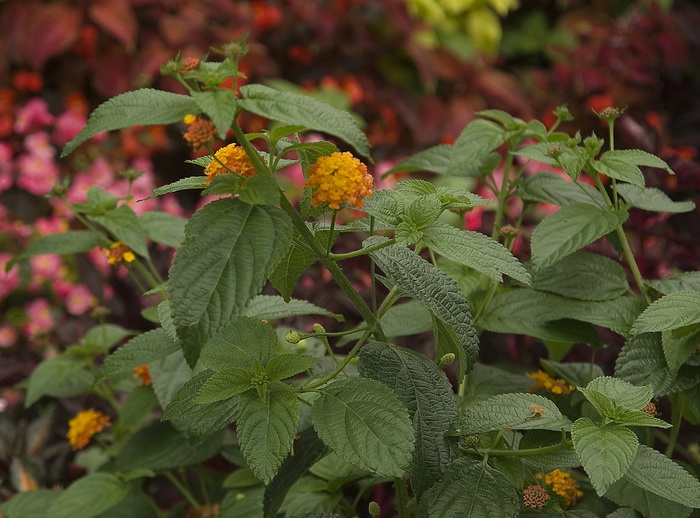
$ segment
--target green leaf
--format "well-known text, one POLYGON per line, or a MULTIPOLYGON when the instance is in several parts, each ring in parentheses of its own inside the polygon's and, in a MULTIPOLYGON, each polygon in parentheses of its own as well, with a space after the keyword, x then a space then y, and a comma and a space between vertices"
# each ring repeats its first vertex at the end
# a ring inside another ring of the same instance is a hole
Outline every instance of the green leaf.
POLYGON ((550 399, 534 394, 524 394, 512 393, 494 396, 464 410, 456 427, 455 434, 461 435, 509 429, 524 430, 536 429, 558 431, 571 429, 572 423, 567 417, 563 416, 556 405, 550 399), (543 412, 537 411, 539 407, 543 412))
POLYGON ((291 225, 284 213, 276 207, 248 205, 236 199, 230 198, 215 201, 202 208, 190 219, 185 228, 185 239, 175 255, 170 273, 169 288, 173 320, 184 347, 185 355, 191 366, 195 364, 203 345, 241 311, 261 290, 267 278, 285 254, 291 243, 291 225))
POLYGON ((261 518, 263 510, 263 496, 265 489, 262 485, 243 490, 237 489, 227 493, 221 505, 221 513, 219 518, 261 518))
POLYGON ((52 504, 63 494, 64 490, 35 489, 37 490, 27 491, 17 493, 8 500, 0 504, 0 512, 7 518, 51 518, 47 513, 52 504))
POLYGON ((678 273, 664 279, 652 280, 647 280, 644 282, 656 290, 664 294, 669 294, 678 291, 689 290, 700 291, 700 272, 691 271, 693 272, 684 272, 678 273))
POLYGON ((644 176, 638 166, 646 166, 664 169, 670 174, 674 174, 668 165, 664 161, 652 154, 639 150, 612 150, 604 153, 599 160, 593 160, 592 165, 595 170, 610 177, 639 186, 643 188, 645 184, 644 176))
POLYGON ((185 360, 181 350, 179 349, 164 358, 155 361, 149 364, 149 370, 152 380, 152 387, 159 401, 160 405, 164 408, 169 404, 172 398, 185 383, 191 378, 194 373, 185 360))
POLYGON ((214 372, 210 370, 206 370, 196 374, 183 384, 172 397, 166 406, 162 419, 165 421, 185 418, 203 405, 195 401, 197 394, 214 372))
POLYGON ((94 381, 92 375, 85 370, 86 365, 84 359, 76 358, 66 354, 42 361, 32 372, 27 381, 27 391, 24 406, 29 407, 43 396, 48 395, 56 397, 71 397, 88 393, 94 381))
POLYGON ((361 349, 358 367, 361 376, 371 378, 383 383, 393 390, 408 409, 415 435, 415 446, 414 459, 411 471, 412 486, 419 496, 436 482, 443 474, 449 465, 455 452, 446 436, 457 415, 452 386, 443 372, 428 358, 410 350, 383 343, 369 343, 361 349))
POLYGON ((626 294, 629 289, 626 272, 618 262, 600 255, 586 252, 577 252, 565 257, 551 266, 539 270, 532 276, 532 285, 535 289, 577 299, 592 301, 598 301, 611 300, 626 294))
POLYGON ((115 345, 128 336, 132 335, 135 333, 118 325, 112 324, 99 324, 88 330, 81 341, 81 350, 91 354, 106 353, 115 345))
POLYGON ((101 380, 119 374, 132 371, 136 367, 164 358, 179 349, 178 344, 172 340, 164 329, 160 328, 142 334, 133 338, 113 352, 102 364, 97 374, 97 379, 101 380))
POLYGON ((694 324, 681 328, 662 332, 662 342, 663 350, 666 362, 670 369, 675 372, 695 353, 697 346, 700 342, 700 325, 694 324))
POLYGON ((401 192, 391 189, 381 189, 374 192, 372 196, 366 200, 362 210, 381 221, 393 226, 399 225, 402 221, 401 216, 405 213, 406 198, 401 192))
POLYGON ((499 282, 503 281, 502 274, 508 275, 526 285, 530 285, 530 275, 520 262, 501 244, 487 236, 477 232, 462 230, 441 222, 435 222, 425 229, 423 240, 429 248, 450 260, 472 268, 499 282))
POLYGON ((280 91, 261 85, 247 85, 240 88, 243 99, 239 100, 239 104, 246 110, 261 116, 288 124, 301 124, 312 130, 320 131, 337 137, 348 143, 364 156, 369 158, 369 143, 365 135, 359 128, 351 115, 305 95, 280 91))
POLYGON ((413 300, 405 303, 395 305, 389 308, 381 319, 382 328, 387 337, 392 337, 404 336, 418 334, 430 330, 432 326, 432 315, 420 302, 413 300))
POLYGON ((644 311, 636 320, 631 330, 632 335, 650 332, 671 330, 700 322, 700 291, 683 290, 671 293, 655 301, 649 306, 644 311))
POLYGON ((674 201, 661 190, 654 188, 644 188, 629 184, 618 184, 617 191, 624 199, 627 205, 644 210, 656 212, 679 213, 689 212, 695 210, 695 204, 690 201, 674 201))
POLYGON ((304 315, 321 315, 330 317, 342 322, 344 319, 343 315, 334 313, 319 307, 307 301, 298 299, 290 299, 286 302, 282 297, 267 295, 258 295, 242 310, 241 315, 261 320, 278 320, 278 319, 304 315))
POLYGON ((275 356, 269 361, 265 367, 265 371, 272 380, 282 380, 296 375, 309 369, 319 362, 319 359, 311 355, 290 353, 288 354, 282 354, 275 356))
POLYGON ((661 497, 651 492, 642 489, 632 484, 624 478, 611 486, 604 497, 620 505, 625 505, 634 508, 646 518, 686 518, 691 514, 692 509, 681 505, 666 498, 661 497))
POLYGON ((467 378, 464 387, 464 394, 462 400, 462 404, 472 405, 488 399, 492 396, 514 392, 525 392, 534 385, 533 380, 523 375, 515 374, 494 366, 489 366, 477 362, 467 378))
POLYGON ((502 127, 488 120, 477 119, 470 122, 455 141, 447 172, 450 176, 471 176, 478 177, 483 175, 482 167, 487 156, 495 149, 506 141, 509 135, 502 127))
POLYGON ((237 108, 236 95, 231 89, 220 89, 204 91, 192 91, 191 94, 197 104, 205 114, 209 117, 216 127, 218 131, 218 137, 223 140, 231 126, 237 108))
POLYGON ((119 431, 133 432, 149 423, 152 419, 153 411, 158 405, 158 401, 152 389, 148 386, 138 386, 131 391, 126 398, 119 412, 119 417, 116 425, 119 431))
MULTIPOLYGON (((470 309, 459 287, 453 279, 410 250, 399 245, 392 245, 371 253, 371 256, 391 281, 405 293, 420 302, 454 332, 464 352, 464 361, 460 361, 460 376, 471 369, 478 353, 478 338, 473 323, 470 309)), ((362 244, 366 247, 380 243, 384 238, 375 236, 368 239, 362 244)))
POLYGON ((453 147, 450 145, 439 144, 431 147, 417 153, 407 158, 393 167, 382 176, 403 172, 410 172, 427 171, 443 175, 449 174, 448 173, 453 147))
POLYGON ((264 366, 272 357, 279 341, 278 335, 272 326, 259 320, 247 317, 239 317, 223 329, 220 333, 207 343, 202 351, 201 358, 202 365, 216 371, 220 371, 232 368, 250 369, 256 363, 264 366))
POLYGON ((204 189, 206 186, 206 177, 201 175, 191 177, 183 178, 169 184, 162 186, 156 188, 150 196, 138 201, 145 201, 159 196, 184 190, 197 189, 204 189))
POLYGON ((135 517, 142 518, 159 518, 159 516, 153 508, 150 499, 143 495, 131 493, 116 506, 114 506, 104 513, 100 514, 98 518, 131 518, 135 517))
POLYGON ((194 399, 194 403, 201 404, 212 403, 234 397, 251 388, 251 375, 247 371, 237 368, 232 368, 218 372, 214 372, 205 382, 194 399))
POLYGON ((513 517, 518 514, 519 502, 520 498, 517 491, 503 474, 490 466, 480 461, 464 459, 456 462, 452 465, 440 482, 425 494, 416 513, 418 518, 474 518, 513 517))
POLYGON ((200 110, 195 100, 189 96, 151 89, 142 89, 115 96, 97 107, 91 114, 86 125, 76 137, 66 144, 60 156, 65 157, 71 153, 82 143, 91 137, 102 132, 138 125, 168 124, 180 121, 188 114, 199 114, 200 110))
POLYGON ((700 508, 700 483, 698 479, 672 460, 654 449, 640 444, 637 454, 625 475, 628 481, 643 489, 688 507, 700 508))
POLYGON ((299 438, 295 443, 295 453, 284 460, 277 473, 270 483, 265 491, 264 502, 264 517, 269 518, 277 518, 278 511, 291 487, 315 464, 329 453, 329 449, 318 437, 313 428, 308 428, 298 433, 299 438))
POLYGON ((624 210, 614 211, 582 203, 576 203, 566 206, 548 216, 538 224, 533 233, 531 242, 532 252, 532 262, 537 270, 551 265, 568 255, 593 242, 611 232, 625 221, 628 215, 624 210))
POLYGON ((626 411, 619 414, 615 417, 615 422, 622 425, 627 426, 657 427, 662 428, 670 428, 672 425, 660 419, 654 417, 642 411, 626 411))
POLYGON ((612 484, 618 480, 626 473, 636 454, 639 443, 636 434, 624 426, 612 425, 599 426, 587 418, 580 418, 573 423, 572 436, 574 447, 591 482, 598 495, 602 496, 612 484))
POLYGON ((299 403, 295 394, 289 392, 267 391, 261 400, 256 391, 251 390, 240 395, 239 410, 237 421, 237 434, 243 455, 255 476, 267 483, 271 481, 284 459, 289 453, 296 433, 300 415, 299 403))
POLYGON ((378 381, 362 378, 351 378, 335 382, 320 390, 321 394, 312 407, 312 421, 319 436, 342 460, 381 476, 403 477, 410 464, 414 447, 411 421, 405 405, 397 398, 396 394, 378 381))
POLYGON ((184 238, 184 230, 187 219, 160 211, 150 211, 139 216, 140 223, 147 237, 153 241, 173 248, 177 248, 184 238))
POLYGON ((280 190, 273 176, 267 175, 257 174, 246 179, 240 192, 240 200, 246 203, 254 205, 277 205, 280 201, 280 190))
POLYGON ((602 207, 605 203, 600 193, 593 187, 587 184, 569 181, 552 172, 539 172, 522 183, 518 190, 518 194, 524 201, 547 203, 562 206, 578 203, 590 204, 602 207))
POLYGON ((128 439, 114 461, 117 470, 124 471, 139 469, 166 470, 190 466, 204 461, 215 455, 221 446, 223 439, 223 432, 210 437, 200 444, 192 443, 169 423, 160 422, 138 431, 128 439))
MULTIPOLYGON (((560 469, 573 468, 581 466, 580 460, 573 447, 543 453, 539 453, 523 457, 523 462, 541 472, 547 472, 556 469, 560 469)), ((519 450, 533 449, 562 444, 562 437, 561 433, 542 430, 531 430, 524 433, 518 445, 519 450)))
POLYGON ((120 503, 129 493, 129 487, 114 475, 107 473, 93 473, 85 476, 72 483, 53 503, 47 513, 53 518, 92 518, 120 503))
POLYGON ((607 376, 603 376, 592 380, 586 387, 587 390, 593 390, 605 395, 615 402, 620 407, 627 410, 639 410, 649 403, 653 396, 653 389, 649 386, 635 386, 624 380, 607 376))
POLYGON ((146 235, 138 217, 132 209, 126 205, 122 205, 104 215, 94 215, 89 218, 103 226, 119 241, 123 242, 137 254, 143 257, 148 257, 148 249, 146 239, 146 235))
POLYGON ((88 230, 72 230, 66 232, 45 236, 31 244, 28 248, 8 262, 6 269, 10 268, 17 262, 33 256, 49 254, 66 255, 71 255, 85 252, 99 245, 101 240, 98 234, 88 230))
POLYGON ((316 261, 316 257, 310 250, 298 244, 299 236, 295 229, 295 238, 286 254, 274 269, 270 276, 270 281, 277 291, 281 294, 285 301, 289 301, 293 290, 305 269, 310 266, 316 261))

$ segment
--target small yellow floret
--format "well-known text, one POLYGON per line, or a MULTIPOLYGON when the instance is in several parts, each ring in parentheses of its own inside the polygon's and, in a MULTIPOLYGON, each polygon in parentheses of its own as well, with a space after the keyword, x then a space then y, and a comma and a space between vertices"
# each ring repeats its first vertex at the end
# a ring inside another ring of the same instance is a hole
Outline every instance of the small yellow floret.
POLYGON ((536 381, 535 385, 529 389, 529 392, 534 392, 540 388, 543 388, 551 393, 559 395, 564 395, 576 390, 574 386, 567 384, 565 380, 558 378, 554 378, 542 370, 532 373, 526 373, 527 376, 536 381))
POLYGON ((109 417, 101 412, 91 409, 79 413, 69 421, 69 430, 66 435, 74 451, 86 447, 93 436, 112 424, 109 417))
POLYGON ((194 123, 197 119, 198 118, 194 115, 192 114, 188 114, 184 116, 183 121, 185 123, 189 125, 190 124, 194 123))
POLYGON ((249 177, 255 175, 257 171, 249 159, 243 148, 233 143, 219 149, 214 155, 212 160, 205 170, 207 178, 206 182, 208 186, 216 175, 233 172, 245 177, 249 177))
MULTIPOLYGON (((582 491, 580 491, 576 482, 568 472, 556 469, 545 475, 544 480, 547 485, 557 494, 563 498, 567 506, 569 507, 575 504, 583 495, 582 491)), ((538 474, 538 479, 542 476, 538 474)))
POLYGON ((120 264, 124 262, 129 263, 133 262, 136 258, 135 254, 131 250, 131 249, 121 242, 115 242, 110 245, 108 250, 105 251, 109 264, 116 265, 120 264))
POLYGON ((330 209, 338 210, 343 202, 355 208, 363 208, 363 198, 371 196, 373 192, 373 178, 367 171, 367 166, 347 152, 336 152, 329 156, 320 157, 317 162, 309 167, 306 186, 314 189, 311 202, 313 206, 319 206, 327 202, 330 209))

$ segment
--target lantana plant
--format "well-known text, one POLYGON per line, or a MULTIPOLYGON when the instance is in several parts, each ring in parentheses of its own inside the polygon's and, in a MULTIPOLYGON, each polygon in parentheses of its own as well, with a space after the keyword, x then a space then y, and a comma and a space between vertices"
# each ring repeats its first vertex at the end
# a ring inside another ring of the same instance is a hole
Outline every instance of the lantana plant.
POLYGON ((104 322, 89 332, 81 343, 40 364, 25 383, 27 406, 51 397, 100 396, 105 408, 87 408, 70 420, 67 438, 87 472, 67 487, 21 492, 0 507, 5 517, 78 518, 129 516, 310 517, 392 516, 406 517, 613 516, 689 516, 700 507, 697 450, 678 441, 681 424, 698 425, 700 393, 700 285, 696 271, 656 280, 642 278, 623 226, 631 210, 687 213, 695 206, 645 186, 644 166, 674 174, 663 160, 641 150, 615 150, 613 128, 620 111, 610 107, 599 114, 611 129, 607 140, 556 131, 560 122, 572 119, 566 107, 557 108, 552 127, 495 110, 482 111, 453 144, 433 146, 396 165, 387 175, 425 172, 451 182, 442 184, 417 177, 401 181, 392 189, 375 190, 366 163, 372 163, 368 141, 352 116, 306 96, 251 83, 237 89, 238 61, 247 49, 243 40, 219 48, 220 61, 174 59, 162 67, 188 90, 188 96, 144 88, 115 97, 94 110, 83 130, 63 148, 64 157, 97 133, 136 125, 186 123, 185 139, 208 154, 193 161, 203 172, 154 189, 152 198, 186 189, 220 197, 200 208, 188 221, 153 210, 138 216, 124 198, 92 186, 84 203, 70 203, 60 185, 52 191, 86 228, 47 236, 13 259, 12 263, 48 253, 70 255, 101 247, 115 267, 125 269, 142 285, 152 330, 136 334, 104 322), (480 343, 487 333, 528 336, 545 344, 551 356, 537 368, 504 369, 479 363, 480 343), (344 316, 300 297, 295 288, 305 270, 319 262, 353 310, 344 316), (490 201, 459 186, 476 177, 492 189, 495 209, 491 236, 453 224, 490 201), (277 182, 278 170, 300 164, 306 181, 302 200, 294 204, 277 182), (604 372, 594 359, 613 333, 625 341, 612 372, 604 372), (367 261, 370 284, 359 291, 341 265, 358 257, 367 261), (151 242, 172 244, 175 251, 166 279, 151 259, 151 242), (557 206, 527 237, 523 223, 539 202, 557 206), (237 120, 244 112, 270 120, 268 129, 245 135, 237 120), (183 497, 180 504, 164 507, 151 489, 167 483, 183 497), (562 361, 574 344, 585 344, 589 362, 562 361), (358 234, 362 244, 354 250, 334 253, 334 246, 358 234), (326 134, 335 140, 310 142, 300 137, 309 130, 326 134), (293 327, 299 316, 319 318, 310 329, 293 327), (529 260, 521 262, 512 251, 530 242, 529 260), (548 170, 528 176, 534 162, 548 170), (228 461, 224 470, 211 468, 216 459, 228 461), (340 210, 359 216, 338 218, 340 210), (657 416, 661 406, 671 419, 657 416))

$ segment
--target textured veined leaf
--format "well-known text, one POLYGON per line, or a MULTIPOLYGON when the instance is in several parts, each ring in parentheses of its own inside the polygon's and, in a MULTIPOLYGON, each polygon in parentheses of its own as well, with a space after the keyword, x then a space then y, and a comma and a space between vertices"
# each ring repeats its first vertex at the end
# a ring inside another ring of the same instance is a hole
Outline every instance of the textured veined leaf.
POLYGON ((100 244, 101 238, 94 232, 87 230, 72 230, 66 232, 45 236, 32 244, 20 254, 9 261, 6 267, 8 269, 17 262, 32 256, 49 254, 66 255, 71 255, 85 252, 100 244))
POLYGON ((446 437, 447 433, 457 416, 452 386, 443 372, 428 358, 410 350, 383 343, 369 343, 362 348, 358 364, 360 375, 380 381, 395 391, 400 400, 406 405, 413 423, 415 435, 415 448, 413 465, 411 470, 412 486, 419 495, 433 484, 443 475, 454 455, 454 448, 446 437))
POLYGON ((137 367, 165 357, 179 349, 178 345, 167 333, 164 329, 161 328, 144 333, 133 338, 117 349, 103 361, 97 375, 98 379, 104 379, 119 374, 131 371, 137 367))
POLYGON ((694 324, 681 328, 662 332, 662 343, 664 355, 667 364, 672 371, 678 371, 683 364, 692 357, 700 341, 700 324, 694 324))
POLYGON ((121 502, 129 493, 130 489, 125 483, 113 474, 105 473, 91 473, 79 479, 73 483, 56 499, 48 510, 48 516, 59 518, 93 518, 121 502))
POLYGON ((24 406, 29 407, 43 396, 48 395, 56 397, 72 397, 88 393, 94 382, 94 377, 85 367, 85 363, 83 359, 64 354, 42 361, 32 372, 27 381, 27 392, 24 406))
POLYGON ((344 461, 381 476, 403 477, 411 462, 414 448, 413 429, 407 408, 397 397, 395 393, 378 381, 365 378, 350 378, 345 380, 337 381, 320 390, 321 394, 312 407, 312 420, 319 437, 344 461))
POLYGON ((615 402, 619 407, 629 410, 639 410, 645 406, 650 401, 653 396, 653 389, 649 386, 636 386, 624 380, 608 376, 604 376, 592 380, 586 387, 586 389, 597 391, 607 396, 615 402))
POLYGON ((272 326, 257 319, 246 317, 239 317, 233 321, 211 340, 205 346, 202 351, 201 358, 202 365, 216 371, 220 371, 233 368, 248 369, 257 364, 264 366, 272 357, 279 341, 277 334, 272 326))
POLYGON ((195 91, 191 94, 197 104, 201 109, 214 123, 217 129, 219 138, 224 139, 233 121, 237 105, 235 94, 231 89, 219 89, 199 92, 195 91))
POLYGON ((453 148, 451 145, 439 144, 426 149, 415 154, 407 158, 393 167, 383 175, 384 176, 401 172, 407 172, 428 171, 443 175, 447 174, 453 148))
POLYGON ((682 272, 663 279, 651 280, 647 280, 644 282, 656 290, 664 294, 669 294, 678 291, 690 290, 691 291, 700 291, 700 272, 694 271, 682 272))
POLYGON ((503 281, 502 274, 508 275, 526 285, 530 285, 530 275, 521 263, 503 245, 483 234, 476 232, 458 229, 450 225, 437 221, 426 228, 423 240, 427 246, 439 254, 455 262, 472 268, 499 282, 503 281))
POLYGON ((481 168, 488 155, 507 140, 509 133, 497 124, 487 120, 477 119, 469 123, 455 141, 449 163, 447 174, 453 176, 480 176, 484 173, 481 168))
POLYGON ((316 260, 315 255, 308 249, 298 244, 297 239, 299 239, 298 232, 295 231, 295 238, 286 255, 282 258, 273 271, 270 276, 270 281, 275 288, 282 296, 285 301, 290 301, 292 292, 305 269, 313 264, 316 260))
POLYGON ((602 496, 612 484, 621 478, 627 471, 637 452, 639 441, 635 433, 623 426, 613 425, 604 425, 600 426, 587 418, 578 418, 572 428, 572 436, 574 447, 591 482, 598 495, 602 496))
POLYGON ((307 301, 298 299, 290 299, 286 302, 282 297, 267 295, 258 295, 242 310, 241 315, 262 320, 277 320, 277 319, 303 315, 321 315, 331 317, 339 321, 344 321, 343 315, 333 313, 307 301))
POLYGON ((671 293, 653 302, 637 319, 631 329, 631 334, 671 330, 700 322, 700 291, 681 290, 671 293))
POLYGON ((579 182, 569 181, 554 173, 548 172, 539 172, 522 183, 518 190, 518 195, 524 200, 534 202, 542 202, 562 206, 578 203, 590 204, 603 207, 605 203, 600 193, 592 186, 579 182))
POLYGON ((401 215, 405 212, 406 198, 399 191, 390 189, 381 189, 374 192, 372 196, 366 200, 362 210, 381 221, 393 226, 400 224, 402 220, 401 215))
MULTIPOLYGON (((619 505, 624 505, 637 511, 645 518, 686 518, 691 514, 692 509, 643 489, 631 483, 625 477, 611 486, 605 494, 605 498, 610 500, 619 505)), ((638 518, 639 514, 635 513, 632 518, 638 518)))
POLYGON ((16 494, 8 500, 0 504, 0 512, 7 518, 48 518, 47 511, 56 500, 62 495, 65 490, 49 489, 34 489, 36 490, 20 492, 16 494))
POLYGON ((300 414, 298 398, 293 393, 277 391, 267 391, 262 399, 255 391, 251 390, 240 395, 239 410, 237 421, 237 435, 243 455, 255 476, 267 483, 273 478, 285 457, 289 454, 297 429, 300 414))
POLYGON ((369 142, 350 114, 332 107, 320 101, 305 95, 281 91, 261 85, 247 85, 240 88, 243 99, 239 100, 239 104, 246 110, 261 116, 288 124, 301 124, 310 129, 323 132, 337 137, 348 143, 364 156, 369 158, 369 142))
POLYGON ((674 174, 667 163, 654 155, 640 150, 613 150, 603 153, 599 160, 592 161, 592 165, 597 171, 610 177, 636 185, 643 188, 645 184, 644 176, 638 166, 645 166, 659 168, 666 170, 669 174, 674 174))
POLYGON ((618 193, 623 197, 626 203, 630 206, 644 210, 656 212, 681 213, 689 212, 695 209, 695 204, 690 201, 674 201, 661 190, 654 188, 645 188, 629 184, 618 184, 617 189, 618 193))
POLYGON ((150 211, 139 216, 139 221, 147 237, 153 241, 173 248, 177 248, 184 238, 184 228, 187 220, 169 213, 158 211, 150 211))
POLYGON ((286 253, 292 239, 291 224, 286 216, 278 207, 249 205, 235 199, 228 198, 215 201, 202 208, 190 219, 185 228, 185 238, 175 256, 170 274, 169 289, 173 320, 182 343, 186 357, 191 366, 196 363, 202 346, 236 316, 261 290, 270 273, 286 253))
POLYGON ((118 240, 124 243, 136 253, 143 257, 148 257, 148 251, 145 232, 138 217, 132 209, 126 205, 122 205, 104 215, 93 215, 88 218, 103 226, 118 240))
POLYGON ((206 177, 202 175, 198 176, 194 176, 180 179, 172 183, 155 188, 152 194, 140 201, 148 200, 159 196, 184 190, 197 189, 204 189, 206 186, 206 177))
POLYGON ((533 264, 538 269, 549 266, 566 256, 593 242, 609 233, 624 222, 628 216, 627 212, 623 210, 617 211, 581 203, 576 203, 563 207, 558 211, 548 216, 538 224, 533 233, 531 243, 533 264))
POLYGON ((189 96, 151 89, 140 89, 113 97, 96 108, 91 114, 86 125, 76 137, 66 144, 61 154, 62 158, 71 153, 82 143, 91 137, 102 132, 138 125, 168 124, 180 121, 186 114, 197 114, 201 112, 195 100, 189 96))
POLYGON ((231 398, 243 392, 251 387, 251 376, 247 371, 237 368, 233 368, 213 373, 207 379, 201 387, 194 398, 194 402, 198 404, 206 404, 231 398))

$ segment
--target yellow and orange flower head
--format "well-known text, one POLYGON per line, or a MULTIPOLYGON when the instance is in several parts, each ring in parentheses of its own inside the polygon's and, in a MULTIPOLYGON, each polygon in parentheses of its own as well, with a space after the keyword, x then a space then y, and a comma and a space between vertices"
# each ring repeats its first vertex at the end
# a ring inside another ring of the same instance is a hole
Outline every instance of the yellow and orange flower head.
POLYGON ((130 263, 134 261, 136 257, 132 250, 123 243, 121 242, 115 242, 110 245, 108 250, 104 250, 107 257, 108 263, 114 265, 118 265, 124 263, 130 263))
POLYGON ((249 177, 255 175, 257 171, 248 157, 243 148, 233 143, 219 149, 214 155, 212 160, 205 170, 207 178, 206 182, 208 186, 216 175, 234 172, 245 177, 249 177))
POLYGON ((86 447, 93 436, 112 424, 109 417, 101 412, 91 409, 79 413, 68 422, 69 428, 66 436, 70 443, 73 450, 78 450, 86 447))
POLYGON ((534 386, 529 389, 531 393, 541 388, 543 388, 552 394, 561 395, 568 394, 576 389, 574 386, 568 384, 565 380, 558 378, 554 378, 542 370, 532 373, 527 373, 525 374, 536 382, 534 386))
POLYGON ((151 385, 152 381, 148 365, 146 364, 134 368, 133 375, 134 378, 140 379, 140 383, 144 386, 151 385))
MULTIPOLYGON (((583 495, 582 491, 579 489, 576 481, 569 472, 559 470, 558 468, 544 475, 545 484, 550 487, 553 492, 562 497, 567 507, 573 506, 583 495)), ((535 476, 539 479, 543 478, 540 473, 535 476)))
POLYGON ((195 149, 204 146, 205 144, 213 142, 217 133, 215 125, 212 121, 204 119, 200 119, 194 115, 189 114, 184 117, 183 121, 188 125, 187 131, 183 134, 183 138, 195 149))
POLYGON ((371 196, 373 192, 373 177, 368 173, 366 165, 361 162, 349 152, 336 152, 329 156, 320 157, 317 162, 309 167, 306 187, 314 189, 311 202, 313 206, 319 206, 327 202, 330 209, 338 210, 343 202, 351 206, 359 209, 363 207, 363 198, 371 196))

